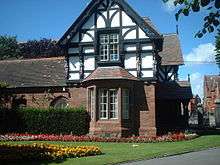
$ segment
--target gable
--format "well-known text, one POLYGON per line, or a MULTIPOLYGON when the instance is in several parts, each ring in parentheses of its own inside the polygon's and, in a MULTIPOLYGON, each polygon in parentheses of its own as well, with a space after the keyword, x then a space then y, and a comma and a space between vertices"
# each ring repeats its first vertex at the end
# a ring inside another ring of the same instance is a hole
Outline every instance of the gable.
MULTIPOLYGON (((141 17, 123 0, 92 0, 90 3, 82 13, 68 30, 59 41, 60 45, 64 45, 71 42, 93 42, 95 37, 95 33, 96 29, 113 28, 123 27, 122 32, 122 36, 126 39, 144 39, 148 38, 153 40, 160 39, 162 42, 162 36, 147 22, 141 17)), ((162 47, 162 44, 159 46, 162 47)))

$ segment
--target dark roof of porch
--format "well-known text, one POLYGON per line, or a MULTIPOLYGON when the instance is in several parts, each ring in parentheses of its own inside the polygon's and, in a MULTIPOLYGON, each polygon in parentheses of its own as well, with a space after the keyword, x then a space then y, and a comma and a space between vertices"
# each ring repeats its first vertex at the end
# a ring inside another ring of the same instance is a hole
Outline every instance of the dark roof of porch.
POLYGON ((99 67, 90 74, 83 82, 94 80, 106 80, 113 79, 130 80, 140 80, 131 74, 126 70, 121 67, 117 66, 113 66, 115 67, 99 67))
POLYGON ((171 100, 178 100, 191 99, 193 96, 192 92, 191 85, 188 81, 179 81, 177 82, 172 82, 162 83, 157 85, 156 94, 158 99, 171 100))
POLYGON ((10 60, 0 61, 0 82, 3 82, 8 84, 10 88, 23 87, 38 87, 59 86, 64 86, 66 85, 65 68, 65 62, 64 58, 43 58, 39 59, 21 60, 10 60))

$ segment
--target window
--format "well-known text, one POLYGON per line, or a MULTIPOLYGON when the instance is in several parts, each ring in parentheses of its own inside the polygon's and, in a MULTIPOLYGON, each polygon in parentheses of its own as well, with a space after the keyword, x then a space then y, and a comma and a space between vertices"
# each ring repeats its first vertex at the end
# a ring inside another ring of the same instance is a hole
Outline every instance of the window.
POLYGON ((119 38, 118 34, 101 34, 100 37, 100 61, 118 61, 119 59, 119 38))
POLYGON ((51 104, 50 106, 56 109, 61 109, 68 108, 69 104, 68 105, 68 100, 64 97, 59 97, 55 99, 54 99, 51 104))
POLYGON ((117 93, 118 93, 116 89, 100 89, 99 92, 99 107, 100 119, 117 119, 118 117, 118 104, 117 93))
POLYGON ((125 119, 129 119, 129 90, 127 89, 122 89, 122 118, 125 119))
POLYGON ((91 118, 93 118, 93 112, 94 114, 93 110, 94 112, 95 102, 95 93, 94 88, 89 88, 89 110, 91 118))

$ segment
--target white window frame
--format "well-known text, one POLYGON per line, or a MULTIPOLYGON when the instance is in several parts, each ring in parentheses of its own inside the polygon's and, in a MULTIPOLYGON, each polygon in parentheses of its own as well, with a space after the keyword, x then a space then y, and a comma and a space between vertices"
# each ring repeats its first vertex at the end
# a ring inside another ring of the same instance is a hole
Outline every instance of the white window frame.
POLYGON ((95 90, 92 86, 92 88, 88 88, 88 90, 89 96, 88 94, 89 100, 89 110, 91 118, 93 118, 93 115, 95 107, 95 90))
POLYGON ((99 113, 100 119, 108 119, 108 90, 106 89, 99 89, 99 95, 98 93, 99 100, 98 98, 99 102, 99 113), (106 98, 106 102, 104 102, 104 98, 106 98), (105 113, 106 115, 103 114, 105 113), (105 93, 106 91, 106 95, 105 93))
POLYGON ((112 62, 119 61, 119 35, 116 33, 113 33, 109 34, 100 34, 99 38, 100 40, 100 46, 99 50, 100 56, 100 61, 105 62, 110 61, 112 62), (118 53, 113 53, 116 52, 118 53))
POLYGON ((116 89, 109 89, 101 88, 98 90, 99 112, 99 118, 102 119, 118 119, 118 90, 116 89), (114 95, 111 95, 111 92, 114 92, 114 95), (106 102, 104 102, 104 98, 106 97, 106 102), (113 102, 111 102, 111 100, 116 100, 113 102), (106 116, 102 114, 105 113, 106 113, 106 116), (116 114, 112 116, 111 115, 111 114, 116 114), (114 107, 112 110, 111 107, 114 107), (106 109, 104 108, 105 106, 106 108, 106 109))

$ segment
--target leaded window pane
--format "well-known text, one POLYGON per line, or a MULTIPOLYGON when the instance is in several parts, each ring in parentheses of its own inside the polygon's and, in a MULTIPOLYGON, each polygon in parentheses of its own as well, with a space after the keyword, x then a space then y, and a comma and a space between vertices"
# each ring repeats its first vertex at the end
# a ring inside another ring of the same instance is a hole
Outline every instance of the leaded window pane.
POLYGON ((100 117, 101 119, 105 119, 109 117, 107 116, 108 106, 108 91, 106 90, 100 90, 99 93, 99 103, 100 117))
POLYGON ((117 110, 118 109, 117 106, 117 101, 118 103, 117 98, 117 91, 115 90, 111 90, 109 91, 110 99, 110 118, 117 118, 118 117, 117 110))
POLYGON ((119 59, 119 41, 118 36, 119 38, 118 34, 101 34, 100 37, 100 61, 118 61, 119 59))
POLYGON ((117 44, 110 44, 110 60, 113 61, 118 61, 119 59, 119 45, 117 44))
POLYGON ((99 107, 100 115, 100 119, 117 119, 118 117, 118 105, 117 90, 115 89, 109 89, 111 90, 104 89, 100 89, 99 92, 99 107))
POLYGON ((127 89, 122 89, 122 115, 123 119, 129 119, 129 103, 130 105, 129 100, 130 102, 129 97, 129 90, 127 89))

